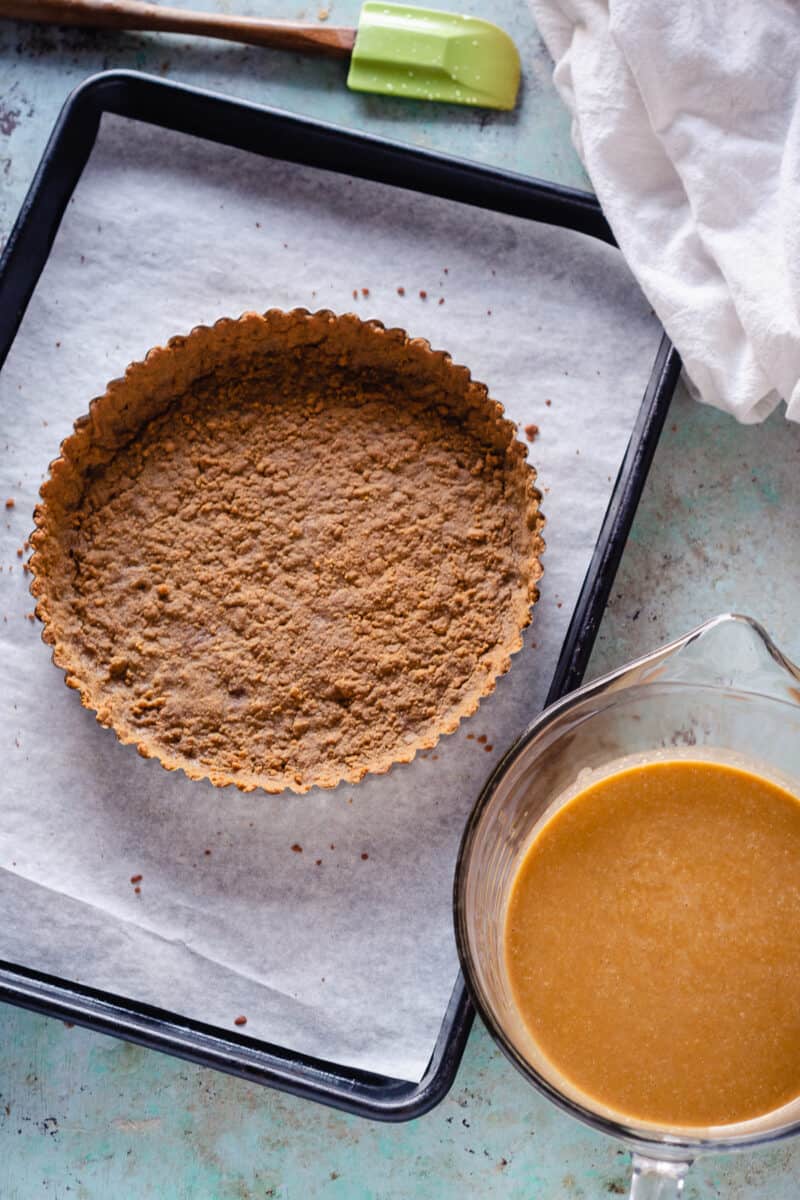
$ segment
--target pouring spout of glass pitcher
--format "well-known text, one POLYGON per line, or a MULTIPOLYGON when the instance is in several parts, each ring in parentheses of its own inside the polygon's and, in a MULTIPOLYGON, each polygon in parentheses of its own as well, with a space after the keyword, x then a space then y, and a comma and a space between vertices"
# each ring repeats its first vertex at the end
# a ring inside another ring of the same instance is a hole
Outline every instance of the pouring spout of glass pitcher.
POLYGON ((632 1159, 633 1169, 630 1200, 678 1200, 683 1195, 685 1178, 691 1165, 689 1161, 668 1161, 653 1159, 634 1152, 632 1159))
POLYGON ((666 682, 723 686, 772 696, 796 704, 800 703, 800 668, 786 658, 757 621, 740 614, 726 613, 713 618, 683 637, 588 685, 587 690, 603 684, 612 690, 640 684, 666 682))

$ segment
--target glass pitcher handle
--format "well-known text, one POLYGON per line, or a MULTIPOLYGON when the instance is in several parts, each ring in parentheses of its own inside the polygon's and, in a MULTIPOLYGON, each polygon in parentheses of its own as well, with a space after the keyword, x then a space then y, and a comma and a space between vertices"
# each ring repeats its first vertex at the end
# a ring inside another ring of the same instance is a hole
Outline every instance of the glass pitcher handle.
POLYGON ((632 1160, 633 1170, 630 1200, 678 1200, 683 1195, 685 1178, 691 1163, 686 1161, 680 1162, 656 1160, 634 1153, 632 1160))

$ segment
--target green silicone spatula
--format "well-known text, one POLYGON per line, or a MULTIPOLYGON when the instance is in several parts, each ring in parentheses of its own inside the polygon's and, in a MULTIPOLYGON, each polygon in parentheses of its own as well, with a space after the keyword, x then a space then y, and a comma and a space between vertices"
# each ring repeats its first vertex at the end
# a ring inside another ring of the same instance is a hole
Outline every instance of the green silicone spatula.
POLYGON ((351 89, 400 97, 442 101, 508 110, 514 108, 520 76, 519 55, 511 38, 497 26, 477 18, 399 4, 368 0, 362 7, 357 30, 185 10, 131 0, 0 0, 0 17, 55 24, 196 34, 274 48, 351 58, 347 83, 351 89))

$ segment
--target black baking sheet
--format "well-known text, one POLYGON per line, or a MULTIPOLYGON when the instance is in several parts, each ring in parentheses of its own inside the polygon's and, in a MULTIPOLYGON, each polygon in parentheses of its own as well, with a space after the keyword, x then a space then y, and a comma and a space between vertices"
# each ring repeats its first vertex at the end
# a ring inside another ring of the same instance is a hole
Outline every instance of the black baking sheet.
MULTIPOLYGON (((273 157, 375 180, 577 230, 610 242, 608 229, 592 197, 369 138, 128 73, 109 73, 85 84, 66 107, 4 255, 0 277, 0 354, 4 359, 46 258, 61 216, 92 146, 102 112, 112 112, 273 157)), ((459 1061, 471 1018, 461 979, 457 981, 428 1070, 420 1083, 412 1084, 342 1068, 125 999, 96 993, 9 963, 0 976, 0 997, 63 1017, 250 1078, 370 1116, 399 1120, 418 1115, 444 1096, 459 1061)), ((577 683, 583 671, 678 371, 678 358, 665 339, 659 351, 550 690, 551 698, 577 683)))

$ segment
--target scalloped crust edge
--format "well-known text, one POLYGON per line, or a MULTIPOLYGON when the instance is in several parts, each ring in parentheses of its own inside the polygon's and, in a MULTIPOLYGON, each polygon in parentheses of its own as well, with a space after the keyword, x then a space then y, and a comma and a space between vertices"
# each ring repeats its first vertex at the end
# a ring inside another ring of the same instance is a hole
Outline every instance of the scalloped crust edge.
POLYGON ((495 690, 498 679, 510 669, 512 656, 522 648, 524 630, 531 622, 533 606, 539 598, 538 583, 542 575, 540 557, 546 547, 542 535, 546 517, 540 512, 541 493, 536 487, 536 470, 527 460, 527 453, 501 403, 490 398, 486 386, 472 379, 469 369, 454 362, 446 351, 434 351, 425 338, 410 338, 402 328, 387 328, 378 320, 364 321, 355 314, 297 308, 289 311, 271 309, 262 314, 249 311, 236 318, 222 318, 210 325, 196 325, 188 335, 178 335, 148 351, 143 359, 129 364, 123 377, 112 380, 103 394, 90 401, 88 413, 75 420, 72 433, 63 440, 40 491, 41 501, 34 510, 35 528, 29 540, 32 546, 30 591, 36 601, 35 614, 42 624, 42 640, 53 647, 51 661, 64 672, 66 686, 78 691, 82 706, 93 713, 99 724, 112 729, 122 744, 133 745, 142 757, 156 759, 167 771, 182 770, 190 780, 208 780, 216 787, 233 785, 245 793, 260 789, 270 794, 291 793, 304 794, 314 788, 331 789, 343 784, 356 784, 368 774, 383 775, 395 765, 411 763, 419 752, 435 748, 441 737, 454 733, 462 721, 476 712, 482 699, 495 690), (48 582, 42 551, 53 524, 49 496, 69 469, 79 441, 85 441, 106 410, 112 413, 119 393, 137 383, 143 374, 164 364, 165 357, 201 339, 211 342, 216 334, 255 324, 307 326, 312 322, 335 325, 367 330, 396 348, 425 354, 460 381, 465 393, 483 404, 494 423, 507 437, 506 453, 522 479, 525 502, 525 527, 530 531, 530 545, 520 572, 527 587, 514 598, 514 611, 509 616, 510 636, 492 650, 485 672, 473 689, 442 717, 436 728, 420 734, 416 742, 358 766, 322 772, 311 781, 298 781, 294 776, 237 778, 186 759, 170 756, 159 745, 100 717, 101 681, 82 678, 68 644, 61 641, 49 607, 48 582))

